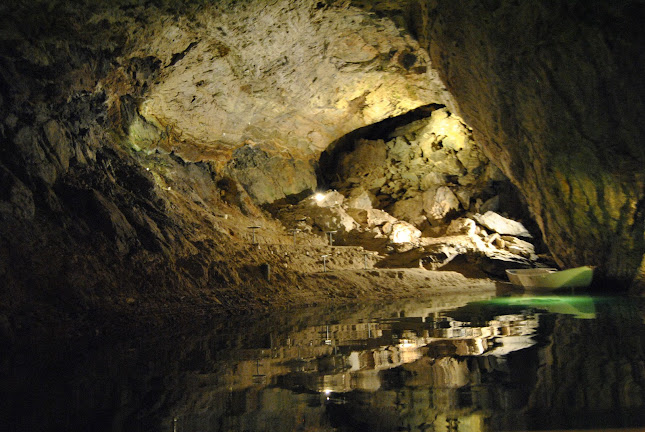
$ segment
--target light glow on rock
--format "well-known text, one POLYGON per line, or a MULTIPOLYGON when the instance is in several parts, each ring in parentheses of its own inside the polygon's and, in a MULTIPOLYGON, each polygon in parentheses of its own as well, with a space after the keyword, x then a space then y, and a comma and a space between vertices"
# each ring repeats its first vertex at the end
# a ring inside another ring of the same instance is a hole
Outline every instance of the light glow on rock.
POLYGON ((393 227, 392 235, 391 233, 391 239, 393 243, 408 243, 412 241, 415 237, 415 228, 401 224, 398 224, 393 227))

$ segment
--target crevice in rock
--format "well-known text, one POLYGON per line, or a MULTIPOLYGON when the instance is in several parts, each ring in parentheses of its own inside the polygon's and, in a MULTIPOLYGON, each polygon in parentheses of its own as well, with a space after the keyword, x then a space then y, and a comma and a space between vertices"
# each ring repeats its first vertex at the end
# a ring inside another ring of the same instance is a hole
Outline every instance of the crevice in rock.
POLYGON ((186 49, 179 53, 177 53, 173 54, 169 64, 165 67, 170 67, 175 65, 178 62, 185 57, 185 55, 189 52, 197 45, 198 45, 198 42, 191 42, 187 47, 186 49))

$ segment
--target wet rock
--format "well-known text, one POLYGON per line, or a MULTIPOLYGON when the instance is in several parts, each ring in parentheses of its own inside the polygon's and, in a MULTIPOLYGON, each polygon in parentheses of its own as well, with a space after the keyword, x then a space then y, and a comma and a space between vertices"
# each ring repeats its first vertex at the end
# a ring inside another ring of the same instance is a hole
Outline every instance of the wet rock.
POLYGON ((484 214, 476 214, 472 216, 477 222, 490 230, 503 235, 508 235, 529 238, 533 237, 521 223, 504 217, 492 211, 489 211, 484 214))

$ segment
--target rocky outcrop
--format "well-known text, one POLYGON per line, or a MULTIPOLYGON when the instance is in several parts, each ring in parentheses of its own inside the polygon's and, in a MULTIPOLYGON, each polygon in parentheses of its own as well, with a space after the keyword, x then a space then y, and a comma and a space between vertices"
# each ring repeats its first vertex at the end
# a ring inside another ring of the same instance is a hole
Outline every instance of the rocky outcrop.
POLYGON ((522 224, 490 211, 484 215, 472 214, 472 218, 458 218, 438 228, 445 233, 440 236, 428 236, 412 224, 397 218, 385 211, 373 208, 366 202, 347 199, 337 191, 315 193, 296 204, 285 205, 275 211, 276 217, 293 232, 295 245, 297 232, 311 233, 336 245, 349 246, 359 246, 367 250, 364 254, 376 260, 374 266, 380 268, 424 268, 430 270, 452 270, 470 277, 487 277, 491 275, 501 278, 506 278, 505 270, 511 268, 525 268, 544 265, 548 257, 538 256, 534 244, 514 236, 531 237, 522 224), (362 207, 352 207, 357 201, 362 207))
POLYGON ((317 183, 314 166, 310 161, 299 159, 281 157, 276 155, 270 155, 256 146, 246 145, 234 151, 231 159, 228 163, 225 170, 243 186, 256 203, 271 203, 289 196, 296 195, 306 192, 310 193, 316 189, 317 183))
MULTIPOLYGON (((485 157, 468 129, 458 117, 449 113, 445 108, 438 107, 421 119, 400 125, 390 130, 383 126, 379 133, 385 134, 385 139, 373 139, 359 138, 349 145, 330 151, 330 159, 338 161, 335 167, 327 166, 327 177, 336 179, 331 185, 349 196, 358 196, 366 191, 371 195, 374 207, 388 210, 394 217, 410 222, 422 229, 428 224, 434 226, 445 224, 465 210, 478 211, 485 202, 498 194, 509 187, 507 178, 485 157)), ((512 203, 505 208, 513 208, 512 203)))

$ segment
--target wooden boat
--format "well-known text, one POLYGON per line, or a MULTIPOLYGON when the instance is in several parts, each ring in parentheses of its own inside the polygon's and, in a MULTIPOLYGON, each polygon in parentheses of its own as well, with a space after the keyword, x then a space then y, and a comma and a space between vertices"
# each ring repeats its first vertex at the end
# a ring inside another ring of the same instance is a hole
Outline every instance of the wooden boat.
POLYGON ((593 267, 589 266, 584 266, 560 271, 554 268, 513 269, 506 270, 510 282, 514 285, 530 289, 542 289, 575 288, 586 287, 590 285, 593 278, 593 267))

